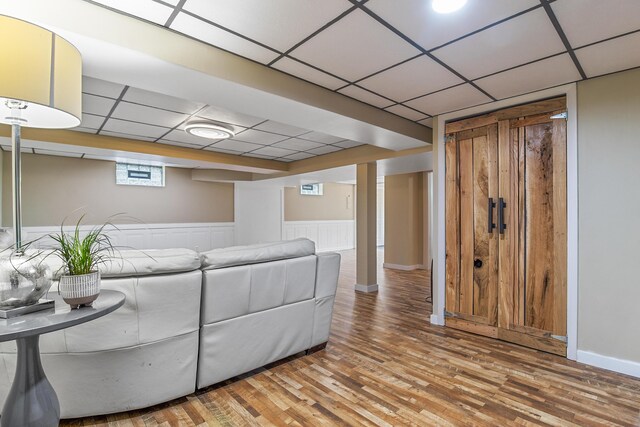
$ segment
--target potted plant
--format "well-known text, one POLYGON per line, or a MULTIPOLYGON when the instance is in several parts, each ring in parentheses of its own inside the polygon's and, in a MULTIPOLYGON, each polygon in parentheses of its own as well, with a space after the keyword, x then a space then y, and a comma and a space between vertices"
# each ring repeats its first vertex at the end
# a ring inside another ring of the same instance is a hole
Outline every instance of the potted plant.
POLYGON ((60 233, 49 235, 58 245, 52 252, 62 260, 61 274, 58 289, 64 301, 73 308, 79 308, 83 306, 91 306, 100 293, 100 274, 99 267, 113 258, 115 254, 115 250, 108 235, 104 231, 107 226, 112 226, 110 222, 94 227, 85 234, 81 233, 80 226, 84 215, 77 221, 74 232, 67 234, 64 230, 64 221, 61 227, 60 233))

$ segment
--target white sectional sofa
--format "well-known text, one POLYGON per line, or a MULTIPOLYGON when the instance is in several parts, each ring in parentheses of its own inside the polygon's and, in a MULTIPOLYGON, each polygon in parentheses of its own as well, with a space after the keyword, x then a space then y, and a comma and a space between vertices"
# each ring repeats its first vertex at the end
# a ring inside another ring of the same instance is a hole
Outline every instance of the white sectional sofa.
MULTIPOLYGON (((63 419, 125 411, 150 406, 189 394, 200 388, 225 380, 269 363, 325 343, 328 339, 340 260, 339 254, 315 254, 314 243, 304 238, 293 241, 220 249, 201 254, 185 249, 122 251, 122 260, 102 269, 102 288, 122 291, 126 296, 125 305, 109 315, 86 324, 41 336, 40 347, 44 369, 59 397, 63 419)), ((0 409, 11 385, 15 368, 15 342, 0 343, 0 409)))

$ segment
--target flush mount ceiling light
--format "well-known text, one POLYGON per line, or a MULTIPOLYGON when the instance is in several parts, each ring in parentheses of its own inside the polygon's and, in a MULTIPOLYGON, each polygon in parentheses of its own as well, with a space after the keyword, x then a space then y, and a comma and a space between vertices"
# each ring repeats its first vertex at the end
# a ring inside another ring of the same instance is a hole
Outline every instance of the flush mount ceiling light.
POLYGON ((462 8, 466 4, 467 0, 432 0, 432 6, 433 10, 439 13, 445 14, 454 12, 462 8))
POLYGON ((235 137, 235 132, 231 127, 205 121, 194 121, 186 124, 185 131, 190 134, 198 137, 210 139, 225 139, 235 137))

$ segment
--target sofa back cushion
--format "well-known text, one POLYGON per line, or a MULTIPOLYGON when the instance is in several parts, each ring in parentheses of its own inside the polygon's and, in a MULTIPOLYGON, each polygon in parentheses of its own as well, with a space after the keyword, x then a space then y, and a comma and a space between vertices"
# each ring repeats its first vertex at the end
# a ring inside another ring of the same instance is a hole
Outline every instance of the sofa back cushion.
POLYGON ((114 258, 100 267, 102 277, 132 277, 175 273, 192 271, 200 268, 200 258, 197 252, 189 249, 178 248, 174 249, 161 249, 127 250, 117 251, 114 258))
POLYGON ((307 256, 315 254, 315 246, 314 242, 308 239, 303 238, 293 240, 278 242, 245 246, 239 246, 216 249, 207 252, 201 253, 202 267, 203 270, 210 270, 236 266, 263 263, 273 261, 307 256))
POLYGON ((315 288, 316 266, 316 255, 307 256, 257 264, 242 265, 226 268, 217 268, 204 271, 203 286, 203 297, 201 319, 201 324, 208 324, 265 310, 313 298, 315 288))

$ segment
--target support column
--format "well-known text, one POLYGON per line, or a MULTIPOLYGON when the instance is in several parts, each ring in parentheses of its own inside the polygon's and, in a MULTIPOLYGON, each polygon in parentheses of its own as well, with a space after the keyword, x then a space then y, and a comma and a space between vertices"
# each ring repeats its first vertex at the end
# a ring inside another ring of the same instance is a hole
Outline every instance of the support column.
POLYGON ((378 288, 377 279, 377 247, 376 230, 377 226, 376 217, 377 204, 376 200, 377 188, 377 166, 375 162, 357 165, 356 200, 356 259, 357 265, 355 290, 363 292, 377 292, 378 288))

